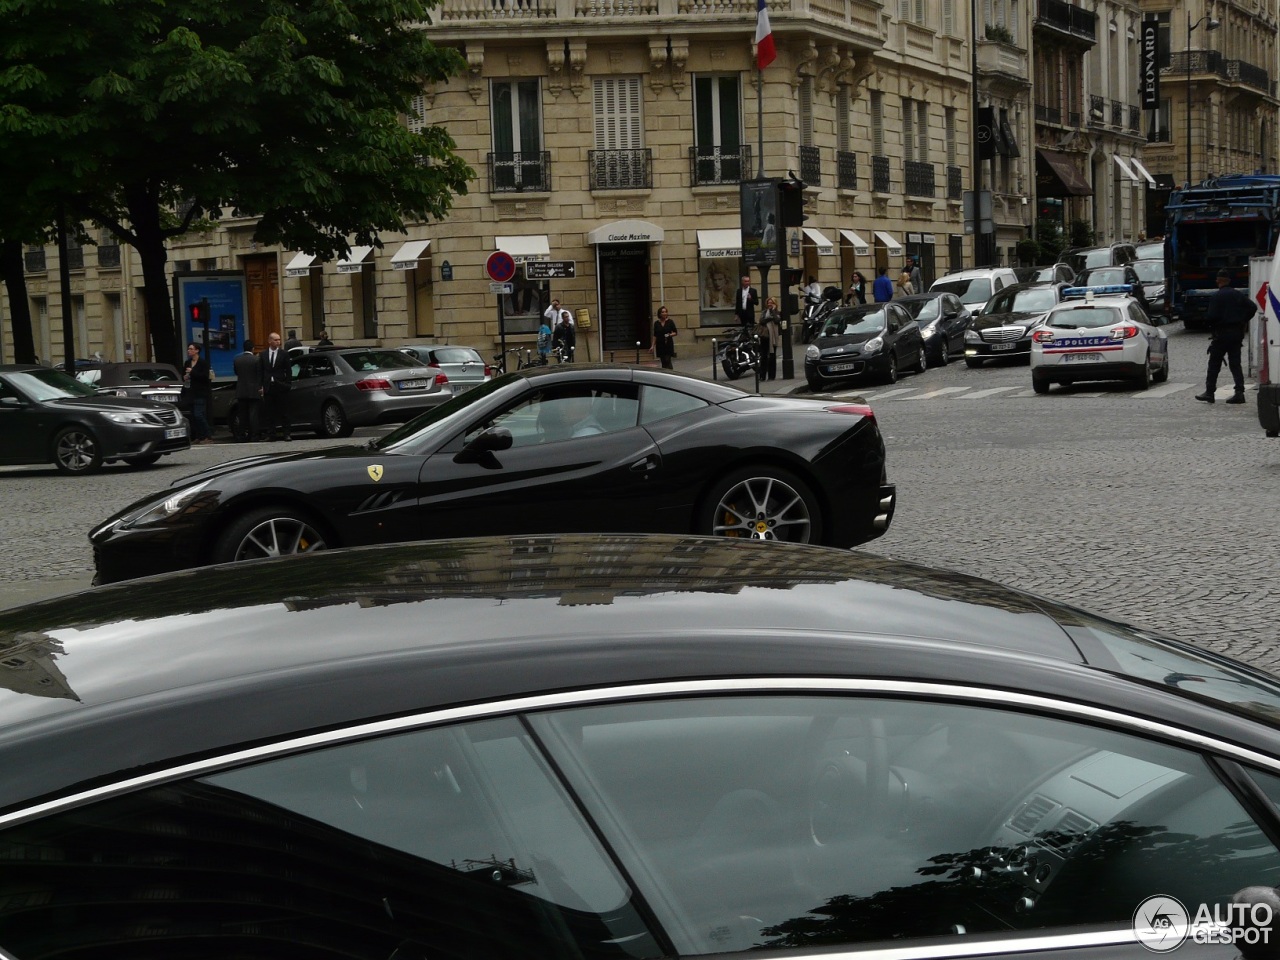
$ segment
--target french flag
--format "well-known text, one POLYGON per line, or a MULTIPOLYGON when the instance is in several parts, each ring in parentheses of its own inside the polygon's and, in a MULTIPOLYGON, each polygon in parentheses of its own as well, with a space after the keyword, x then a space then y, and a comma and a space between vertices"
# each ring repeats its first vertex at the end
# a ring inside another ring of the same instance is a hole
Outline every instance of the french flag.
POLYGON ((757 0, 757 21, 755 37, 755 42, 757 49, 757 63, 758 69, 762 70, 771 64, 776 58, 776 50, 768 14, 766 0, 757 0))

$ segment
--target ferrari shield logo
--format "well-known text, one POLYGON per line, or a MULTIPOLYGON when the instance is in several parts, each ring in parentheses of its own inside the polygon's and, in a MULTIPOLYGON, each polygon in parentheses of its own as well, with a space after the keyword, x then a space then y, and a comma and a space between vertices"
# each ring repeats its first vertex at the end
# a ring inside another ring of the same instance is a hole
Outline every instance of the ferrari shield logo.
POLYGON ((367 466, 367 471, 370 478, 375 482, 380 481, 383 475, 383 466, 379 464, 376 464, 367 466))

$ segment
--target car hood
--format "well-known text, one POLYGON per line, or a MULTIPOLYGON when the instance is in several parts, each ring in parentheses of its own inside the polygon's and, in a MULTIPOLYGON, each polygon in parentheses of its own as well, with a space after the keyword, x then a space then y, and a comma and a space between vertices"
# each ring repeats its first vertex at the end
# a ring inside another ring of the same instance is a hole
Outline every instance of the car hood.
POLYGON ((876 337, 881 337, 887 335, 883 329, 872 333, 862 333, 818 338, 813 342, 823 354, 829 353, 837 353, 843 351, 850 352, 849 347, 857 348, 876 337))
POLYGON ((973 328, 979 331, 992 328, 1014 326, 1030 326, 1042 321, 1048 313, 1044 312, 1010 312, 1012 313, 986 314, 974 319, 973 328))
POLYGON ((182 487, 220 477, 252 470, 263 465, 275 466, 283 464, 356 457, 384 457, 396 455, 385 451, 376 452, 365 446, 348 445, 344 446, 304 451, 293 454, 267 454, 237 459, 211 466, 196 473, 185 476, 172 482, 171 487, 182 487))
POLYGON ((97 395, 89 397, 78 397, 64 398, 47 401, 48 405, 57 409, 78 412, 114 412, 137 411, 153 413, 161 413, 174 410, 173 406, 169 404, 132 397, 121 397, 110 395, 97 395))

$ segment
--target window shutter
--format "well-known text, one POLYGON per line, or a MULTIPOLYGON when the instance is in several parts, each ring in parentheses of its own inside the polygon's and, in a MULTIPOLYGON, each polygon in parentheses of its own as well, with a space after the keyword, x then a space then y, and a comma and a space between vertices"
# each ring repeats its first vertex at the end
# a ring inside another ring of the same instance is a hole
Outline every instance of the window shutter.
POLYGON ((841 86, 837 95, 837 150, 841 152, 850 152, 850 124, 849 120, 850 106, 848 88, 841 86))
POLYGON ((812 77, 803 77, 799 86, 800 135, 800 144, 807 147, 813 145, 813 117, 812 94, 812 77))
POLYGON ((947 165, 956 166, 956 112, 954 108, 946 108, 944 121, 946 146, 946 153, 947 165))
POLYGON ((943 0, 942 7, 941 31, 944 36, 955 36, 955 0, 943 0))
POLYGON ((619 82, 623 89, 623 104, 625 119, 625 142, 622 147, 628 149, 641 149, 643 144, 642 91, 640 78, 623 78, 619 82))
POLYGON ((883 112, 882 93, 878 91, 872 91, 870 96, 871 114, 873 155, 884 156, 883 121, 883 112))
POLYGON ((915 159, 914 152, 914 109, 913 102, 907 98, 903 98, 902 105, 902 114, 904 159, 909 161, 915 159))
POLYGON ((406 120, 407 127, 411 132, 420 133, 426 128, 426 100, 424 95, 420 94, 411 98, 410 107, 406 120))
POLYGON ((916 160, 923 162, 928 161, 928 103, 924 101, 917 101, 918 117, 916 126, 917 138, 916 160))
POLYGON ((610 82, 606 79, 598 78, 593 81, 593 119, 594 145, 596 149, 611 149, 609 126, 609 105, 607 101, 611 93, 610 82))

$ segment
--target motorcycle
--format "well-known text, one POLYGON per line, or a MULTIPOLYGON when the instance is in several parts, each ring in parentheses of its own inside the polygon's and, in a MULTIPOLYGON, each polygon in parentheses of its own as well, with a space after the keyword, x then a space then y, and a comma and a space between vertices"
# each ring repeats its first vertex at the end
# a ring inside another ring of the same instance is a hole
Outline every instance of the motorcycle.
POLYGON ((827 318, 840 304, 841 297, 840 290, 835 287, 827 287, 821 297, 814 297, 809 294, 805 294, 805 310, 802 318, 801 337, 802 342, 807 344, 815 339, 825 323, 827 318))
POLYGON ((736 380, 748 370, 757 368, 759 360, 759 346, 758 339, 753 330, 742 326, 725 330, 724 339, 717 344, 717 358, 728 380, 736 380))

